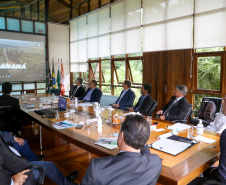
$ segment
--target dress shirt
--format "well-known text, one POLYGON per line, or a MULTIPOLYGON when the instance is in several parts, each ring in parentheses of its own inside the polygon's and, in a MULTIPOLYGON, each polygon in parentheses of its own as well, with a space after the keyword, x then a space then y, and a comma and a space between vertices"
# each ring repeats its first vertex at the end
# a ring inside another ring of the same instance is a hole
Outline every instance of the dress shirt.
POLYGON ((226 128, 226 116, 221 112, 222 113, 218 113, 214 120, 214 122, 211 122, 210 125, 205 128, 207 130, 219 133, 221 134, 226 128))
MULTIPOLYGON (((12 152, 18 156, 22 156, 18 153, 18 151, 13 148, 14 147, 8 146, 12 152)), ((11 184, 9 185, 14 185, 13 179, 11 177, 11 184)))
POLYGON ((93 92, 96 87, 94 88, 89 90, 89 91, 83 99, 83 100, 88 101, 89 101, 93 92))
POLYGON ((116 103, 119 104, 122 98, 129 89, 129 87, 127 90, 123 90, 123 92, 118 102, 116 103))

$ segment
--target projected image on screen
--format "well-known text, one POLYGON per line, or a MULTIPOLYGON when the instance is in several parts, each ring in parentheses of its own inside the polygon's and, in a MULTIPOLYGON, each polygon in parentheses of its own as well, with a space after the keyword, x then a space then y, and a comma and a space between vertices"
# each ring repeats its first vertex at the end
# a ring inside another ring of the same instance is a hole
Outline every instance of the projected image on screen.
POLYGON ((26 41, 20 40, 16 40, 6 39, 0 38, 0 81, 32 81, 45 80, 45 43, 43 42, 26 41))

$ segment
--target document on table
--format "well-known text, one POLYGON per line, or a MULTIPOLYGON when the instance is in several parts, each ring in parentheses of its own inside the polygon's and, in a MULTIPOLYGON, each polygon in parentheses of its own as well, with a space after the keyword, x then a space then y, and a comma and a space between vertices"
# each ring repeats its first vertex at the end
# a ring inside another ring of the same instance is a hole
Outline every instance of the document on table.
POLYGON ((121 114, 122 116, 133 115, 137 115, 135 114, 140 115, 142 115, 138 112, 128 112, 130 113, 121 114))
POLYGON ((117 138, 100 138, 95 144, 111 150, 117 148, 118 147, 117 144, 117 138))
POLYGON ((62 129, 69 128, 77 126, 77 124, 67 120, 59 122, 58 122, 54 124, 53 123, 53 127, 59 130, 62 129))
POLYGON ((216 142, 216 140, 211 139, 201 136, 196 136, 194 139, 196 140, 210 144, 216 142))
POLYGON ((176 155, 182 152, 191 146, 191 144, 177 141, 169 139, 163 138, 165 139, 161 139, 149 145, 149 147, 156 149, 161 151, 175 156, 176 155))
POLYGON ((163 134, 158 136, 158 139, 164 139, 170 136, 172 136, 172 133, 170 131, 169 133, 163 134))
POLYGON ((79 103, 78 106, 87 107, 94 106, 92 103, 79 103))
POLYGON ((191 128, 191 126, 185 124, 179 123, 177 123, 171 126, 167 126, 169 127, 167 128, 172 130, 174 128, 177 130, 175 131, 180 131, 191 128))

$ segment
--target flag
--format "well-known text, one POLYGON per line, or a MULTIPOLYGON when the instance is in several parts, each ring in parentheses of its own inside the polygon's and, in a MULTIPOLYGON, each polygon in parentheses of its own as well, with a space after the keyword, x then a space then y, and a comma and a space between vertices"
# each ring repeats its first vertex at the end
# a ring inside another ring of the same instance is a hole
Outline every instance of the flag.
POLYGON ((52 66, 53 64, 52 69, 52 85, 55 90, 56 87, 56 81, 55 76, 54 65, 54 61, 53 59, 52 66))
POLYGON ((58 89, 62 88, 60 86, 60 62, 58 57, 58 66, 57 79, 57 85, 58 89))
POLYGON ((64 72, 63 68, 62 59, 61 60, 61 74, 60 81, 61 91, 61 95, 65 95, 65 91, 64 80, 64 72))
POLYGON ((50 92, 50 88, 52 84, 51 85, 52 79, 51 78, 51 74, 49 62, 47 59, 47 63, 46 78, 46 93, 49 93, 50 92))

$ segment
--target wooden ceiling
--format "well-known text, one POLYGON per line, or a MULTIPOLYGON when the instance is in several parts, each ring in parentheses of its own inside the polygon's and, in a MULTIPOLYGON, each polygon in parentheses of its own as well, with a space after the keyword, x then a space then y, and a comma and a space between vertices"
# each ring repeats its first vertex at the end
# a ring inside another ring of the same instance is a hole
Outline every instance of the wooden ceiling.
POLYGON ((97 9, 106 5, 114 2, 118 0, 0 0, 0 15, 3 16, 15 17, 25 19, 38 20, 45 21, 45 5, 49 6, 48 7, 48 19, 46 19, 50 22, 63 23, 68 23, 69 20, 89 12, 97 9))

